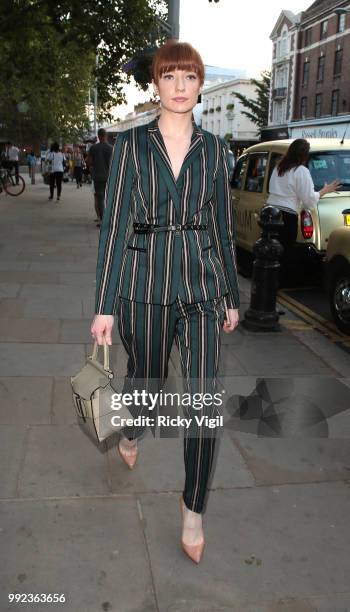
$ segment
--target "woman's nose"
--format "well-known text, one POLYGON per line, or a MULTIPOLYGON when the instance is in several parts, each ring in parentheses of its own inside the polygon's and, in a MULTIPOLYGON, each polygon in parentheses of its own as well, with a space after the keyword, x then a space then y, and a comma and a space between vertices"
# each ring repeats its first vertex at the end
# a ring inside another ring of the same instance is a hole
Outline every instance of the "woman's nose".
POLYGON ((175 87, 177 91, 181 91, 185 89, 185 81, 182 79, 178 79, 175 83, 175 87))

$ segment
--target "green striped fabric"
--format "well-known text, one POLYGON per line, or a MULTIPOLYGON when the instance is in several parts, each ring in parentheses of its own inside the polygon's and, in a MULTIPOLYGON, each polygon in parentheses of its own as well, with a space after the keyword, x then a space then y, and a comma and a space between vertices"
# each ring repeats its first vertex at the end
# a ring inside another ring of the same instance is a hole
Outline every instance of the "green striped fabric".
POLYGON ((198 127, 194 120, 191 143, 176 181, 156 117, 151 123, 120 132, 115 143, 106 190, 106 204, 100 234, 96 275, 96 314, 116 314, 118 296, 139 302, 167 305, 173 303, 178 296, 186 303, 204 302, 226 294, 228 308, 239 308, 239 293, 236 262, 234 213, 230 188, 226 143, 220 138, 198 127), (164 225, 192 223, 208 225, 208 230, 165 231, 146 235, 133 233, 133 222, 164 225))

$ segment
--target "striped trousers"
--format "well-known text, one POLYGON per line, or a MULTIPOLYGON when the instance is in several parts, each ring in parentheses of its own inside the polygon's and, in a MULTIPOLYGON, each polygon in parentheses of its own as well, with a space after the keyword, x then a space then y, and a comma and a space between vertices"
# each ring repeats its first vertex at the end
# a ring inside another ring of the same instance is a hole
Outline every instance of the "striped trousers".
MULTIPOLYGON (((214 393, 220 353, 220 331, 223 324, 225 312, 223 298, 189 304, 181 301, 179 296, 174 303, 169 305, 148 304, 119 298, 117 313, 119 334, 128 355, 127 373, 123 392, 130 391, 142 380, 149 391, 153 381, 158 388, 168 376, 168 362, 174 338, 180 355, 181 367, 186 392, 214 393)), ((186 506, 194 512, 202 512, 213 462, 217 429, 198 426, 195 433, 184 430, 184 449, 185 481, 183 496, 186 506)), ((216 415, 217 408, 210 404, 199 411, 190 406, 183 406, 184 416, 194 421, 194 413, 211 417, 216 415)), ((123 434, 130 439, 139 437, 146 428, 124 427, 123 434)), ((134 418, 148 410, 147 406, 138 407, 130 405, 129 409, 134 418)))

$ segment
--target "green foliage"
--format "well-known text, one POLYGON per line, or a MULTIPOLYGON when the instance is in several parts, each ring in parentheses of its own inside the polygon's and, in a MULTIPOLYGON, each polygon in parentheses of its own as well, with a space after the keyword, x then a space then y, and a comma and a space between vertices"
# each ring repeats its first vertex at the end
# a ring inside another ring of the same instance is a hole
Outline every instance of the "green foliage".
POLYGON ((210 108, 209 111, 209 113, 214 113, 214 108, 210 108))
POLYGON ((224 137, 225 142, 226 141, 228 141, 232 140, 232 133, 230 132, 228 133, 226 133, 224 137))
POLYGON ((215 110, 218 112, 222 111, 221 110, 221 106, 217 106, 215 110))
POLYGON ((229 110, 229 111, 234 109, 234 103, 230 103, 226 105, 226 109, 229 110))
MULTIPOLYGON (((163 16, 165 12, 164 0, 61 0, 57 2, 50 0, 0 0, 0 54, 2 66, 0 84, 0 136, 11 138, 18 143, 27 144, 33 139, 61 138, 74 140, 88 128, 87 109, 89 90, 93 91, 97 78, 99 121, 111 118, 111 108, 126 101, 122 86, 131 79, 123 70, 124 64, 148 45, 161 42, 155 15, 163 16), (99 59, 96 65, 97 50, 99 59)), ((149 77, 146 65, 140 77, 144 88, 149 77)))
POLYGON ((261 80, 251 79, 251 81, 256 87, 257 99, 255 100, 250 99, 240 93, 236 93, 234 94, 241 102, 247 111, 242 110, 242 114, 251 120, 259 128, 258 132, 261 133, 262 127, 266 126, 268 122, 268 116, 269 102, 270 88, 271 74, 268 70, 261 72, 261 80))

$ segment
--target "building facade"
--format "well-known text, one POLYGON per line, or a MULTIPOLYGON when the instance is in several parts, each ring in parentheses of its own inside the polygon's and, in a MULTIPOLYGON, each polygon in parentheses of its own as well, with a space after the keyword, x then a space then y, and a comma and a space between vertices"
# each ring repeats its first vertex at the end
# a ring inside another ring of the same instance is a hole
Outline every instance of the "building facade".
POLYGON ((292 120, 294 105, 294 87, 296 75, 297 56, 298 48, 298 30, 300 19, 300 13, 296 15, 290 11, 283 10, 280 15, 270 36, 273 45, 272 49, 271 82, 268 125, 263 129, 261 134, 262 140, 273 140, 277 139, 288 138, 288 123, 292 120))
POLYGON ((288 124, 292 118, 293 112, 294 86, 296 79, 298 29, 300 20, 300 14, 296 15, 289 10, 283 10, 280 15, 270 36, 273 43, 273 51, 271 71, 271 82, 268 125, 266 129, 262 130, 262 139, 265 140, 288 138, 288 124))
POLYGON ((241 93, 251 99, 256 99, 255 87, 249 79, 239 79, 230 80, 223 83, 218 83, 206 88, 202 90, 202 128, 207 130, 227 140, 233 152, 237 155, 243 149, 259 141, 259 137, 257 131, 257 126, 250 120, 242 114, 243 106, 234 94, 241 93))
POLYGON ((291 137, 342 137, 350 118, 350 2, 346 1, 316 0, 302 15, 298 36, 297 76, 295 90, 294 110, 292 120, 289 127, 291 137))

